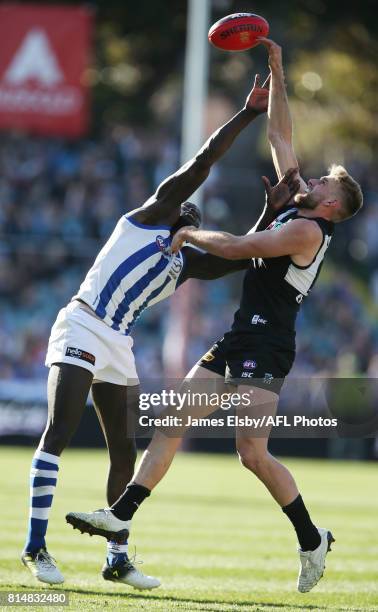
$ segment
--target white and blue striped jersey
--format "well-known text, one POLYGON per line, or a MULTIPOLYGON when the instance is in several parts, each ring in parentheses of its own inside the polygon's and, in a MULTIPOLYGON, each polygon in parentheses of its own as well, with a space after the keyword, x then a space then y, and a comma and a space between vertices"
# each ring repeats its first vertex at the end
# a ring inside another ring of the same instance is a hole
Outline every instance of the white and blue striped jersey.
POLYGON ((129 336, 135 323, 144 309, 171 295, 177 287, 184 265, 184 260, 182 252, 172 255, 170 251, 171 239, 169 226, 152 226, 140 224, 126 214, 118 222, 112 234, 98 255, 93 265, 88 272, 78 292, 72 299, 80 299, 87 303, 101 319, 113 329, 129 336))

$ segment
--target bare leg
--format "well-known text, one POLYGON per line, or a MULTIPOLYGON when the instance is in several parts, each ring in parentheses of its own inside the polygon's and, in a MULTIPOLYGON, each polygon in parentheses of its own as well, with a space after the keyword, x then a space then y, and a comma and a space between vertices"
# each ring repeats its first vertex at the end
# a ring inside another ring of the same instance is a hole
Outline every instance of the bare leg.
MULTIPOLYGON (((135 428, 135 421, 138 409, 138 402, 140 389, 139 385, 127 387, 99 381, 92 384, 92 396, 96 412, 103 431, 108 449, 110 463, 107 484, 107 500, 109 507, 118 499, 132 478, 134 472, 136 457, 135 428)), ((127 538, 121 543, 110 541, 107 545, 107 561, 104 572, 109 572, 107 565, 123 565, 127 560, 127 538)))
POLYGON ((93 375, 86 369, 66 363, 58 363, 51 366, 48 378, 48 417, 46 426, 39 445, 40 450, 59 456, 68 445, 81 420, 92 381, 93 375))
POLYGON ((83 413, 93 376, 88 370, 74 365, 63 363, 58 363, 51 366, 48 378, 48 413, 47 424, 32 462, 31 477, 31 490, 28 530, 24 551, 35 552, 46 546, 45 538, 48 526, 48 519, 54 496, 58 474, 59 457, 70 441, 77 428, 83 413))
MULTIPOLYGON (((133 479, 133 483, 141 485, 151 490, 157 485, 167 472, 172 462, 177 450, 181 444, 186 429, 183 425, 182 431, 173 437, 164 432, 156 431, 138 466, 137 470, 133 479)), ((224 382, 224 377, 210 371, 200 366, 196 365, 191 370, 184 381, 180 389, 180 393, 188 389, 191 385, 191 383, 195 383, 195 391, 199 393, 209 393, 209 381, 211 381, 212 389, 220 395, 227 392, 228 388, 224 382)), ((217 407, 199 406, 195 408, 195 416, 200 418, 212 413, 217 407)), ((193 413, 193 406, 189 407, 187 406, 181 410, 180 415, 185 423, 188 415, 193 413)))
POLYGON ((127 387, 104 382, 97 382, 92 385, 92 396, 97 415, 102 428, 108 449, 110 462, 107 485, 107 501, 109 506, 117 500, 133 477, 136 458, 135 429, 131 415, 136 413, 138 409, 139 386, 127 387))
MULTIPOLYGON (((262 481, 276 501, 283 507, 291 503, 299 494, 295 481, 288 469, 278 461, 267 450, 268 442, 269 430, 260 432, 261 437, 253 437, 247 432, 247 428, 239 429, 238 427, 236 435, 236 445, 238 454, 242 465, 251 471, 262 481)), ((255 416, 264 414, 269 415, 275 415, 277 410, 278 398, 277 394, 254 387, 253 389, 254 405, 242 412, 251 416, 255 416)), ((248 393, 251 388, 246 386, 241 386, 237 389, 239 394, 248 393)))

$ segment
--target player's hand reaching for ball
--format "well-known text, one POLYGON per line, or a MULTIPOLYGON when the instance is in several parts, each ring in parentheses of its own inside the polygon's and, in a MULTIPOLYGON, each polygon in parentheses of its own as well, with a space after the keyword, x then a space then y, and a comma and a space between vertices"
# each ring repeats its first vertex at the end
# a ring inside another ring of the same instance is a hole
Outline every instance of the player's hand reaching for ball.
POLYGON ((183 246, 184 244, 193 233, 194 232, 198 231, 198 228, 194 226, 186 226, 179 229, 174 235, 171 246, 171 250, 172 254, 176 254, 183 246))
POLYGON ((260 44, 263 44, 268 51, 269 56, 268 59, 269 66, 272 72, 277 71, 282 71, 282 48, 276 43, 272 40, 264 37, 259 37, 260 44))
POLYGON ((300 188, 300 183, 298 177, 298 168, 290 168, 281 179, 273 188, 269 180, 266 176, 262 177, 266 194, 266 200, 267 206, 275 211, 279 210, 290 202, 298 192, 300 188))
POLYGON ((245 108, 251 110, 257 114, 266 113, 268 108, 269 94, 269 87, 270 75, 262 85, 260 85, 260 75, 256 73, 253 87, 246 100, 245 108))

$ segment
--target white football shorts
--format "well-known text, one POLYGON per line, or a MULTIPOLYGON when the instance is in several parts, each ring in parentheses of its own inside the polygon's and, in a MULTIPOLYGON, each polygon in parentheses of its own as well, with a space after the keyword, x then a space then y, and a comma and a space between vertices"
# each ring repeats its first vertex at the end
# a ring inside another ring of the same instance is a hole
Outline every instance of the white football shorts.
POLYGON ((101 320, 87 311, 88 307, 77 301, 73 301, 59 311, 58 316, 51 330, 45 364, 48 368, 54 363, 69 363, 86 369, 94 374, 94 382, 99 381, 122 385, 132 386, 139 384, 132 347, 133 339, 114 330, 101 320))

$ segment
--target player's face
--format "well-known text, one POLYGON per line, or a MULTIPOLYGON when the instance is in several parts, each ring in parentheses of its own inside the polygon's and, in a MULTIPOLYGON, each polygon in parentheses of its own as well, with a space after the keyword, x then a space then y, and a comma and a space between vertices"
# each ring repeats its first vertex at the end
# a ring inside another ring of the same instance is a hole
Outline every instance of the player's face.
POLYGON ((318 179, 313 178, 308 181, 307 190, 303 193, 297 194, 294 199, 297 204, 301 207, 313 210, 323 203, 335 202, 337 199, 337 184, 334 178, 328 176, 324 176, 318 179))

